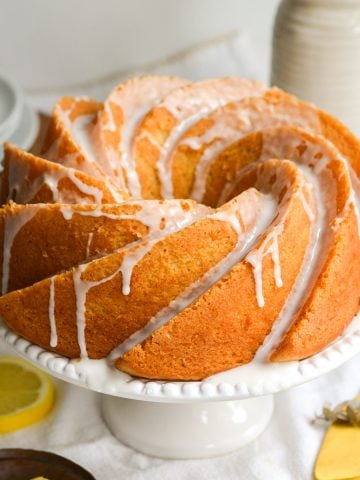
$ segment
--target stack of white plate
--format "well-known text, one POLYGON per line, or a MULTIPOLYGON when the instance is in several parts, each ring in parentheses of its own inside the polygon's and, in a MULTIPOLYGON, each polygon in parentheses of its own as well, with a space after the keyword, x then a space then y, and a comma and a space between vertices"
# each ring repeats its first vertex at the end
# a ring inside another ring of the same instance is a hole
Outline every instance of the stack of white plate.
POLYGON ((39 122, 38 117, 25 101, 22 91, 16 83, 6 76, 0 74, 0 161, 3 156, 3 142, 8 141, 24 149, 29 149, 34 141, 37 135, 39 127, 39 122))

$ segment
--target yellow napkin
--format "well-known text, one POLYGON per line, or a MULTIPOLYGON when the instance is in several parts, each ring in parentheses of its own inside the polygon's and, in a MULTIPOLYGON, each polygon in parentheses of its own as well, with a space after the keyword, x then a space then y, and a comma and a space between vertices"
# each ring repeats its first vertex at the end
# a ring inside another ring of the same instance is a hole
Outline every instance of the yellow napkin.
POLYGON ((360 480, 360 427, 343 422, 336 422, 329 427, 327 432, 317 459, 315 470, 315 476, 316 480, 360 480))

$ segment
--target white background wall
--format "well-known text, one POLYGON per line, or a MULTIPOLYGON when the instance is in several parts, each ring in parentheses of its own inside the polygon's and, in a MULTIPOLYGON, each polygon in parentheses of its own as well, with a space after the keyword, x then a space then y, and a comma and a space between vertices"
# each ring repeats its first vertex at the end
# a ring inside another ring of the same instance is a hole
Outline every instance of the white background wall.
POLYGON ((0 0, 0 71, 11 74, 29 91, 35 93, 47 88, 61 88, 85 81, 96 81, 100 78, 141 65, 155 62, 204 41, 238 30, 246 32, 253 43, 262 69, 261 77, 266 77, 268 73, 272 22, 274 13, 279 0, 63 0, 59 1, 39 0, 0 0))

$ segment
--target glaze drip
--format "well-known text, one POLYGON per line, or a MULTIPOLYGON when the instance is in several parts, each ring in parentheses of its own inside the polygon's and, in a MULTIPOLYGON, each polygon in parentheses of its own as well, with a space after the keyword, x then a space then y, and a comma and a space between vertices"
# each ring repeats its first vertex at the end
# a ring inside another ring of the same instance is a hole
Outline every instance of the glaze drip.
MULTIPOLYGON (((106 146, 106 153, 116 173, 119 169, 118 162, 120 161, 121 168, 126 172, 127 186, 132 197, 138 199, 142 197, 140 184, 133 155, 133 139, 139 125, 148 112, 160 102, 162 98, 176 88, 180 87, 186 83, 186 81, 175 77, 167 79, 155 76, 153 77, 143 77, 135 82, 131 80, 127 82, 119 89, 115 89, 105 104, 106 117, 106 121, 103 129, 112 132, 116 132, 119 125, 115 122, 111 103, 120 108, 122 113, 122 122, 120 128, 120 140, 116 149, 111 146, 106 146)), ((122 174, 117 176, 121 178, 122 174)))
POLYGON ((217 212, 209 217, 214 221, 220 221, 230 223, 237 235, 238 239, 234 248, 229 254, 207 272, 198 280, 191 285, 180 295, 148 321, 145 327, 131 335, 124 343, 114 349, 108 357, 112 362, 146 339, 156 330, 168 322, 187 307, 219 281, 242 259, 275 217, 276 213, 276 202, 271 196, 262 195, 255 191, 250 190, 239 196, 237 200, 233 201, 226 210, 217 212), (252 210, 249 209, 251 204, 252 210))
MULTIPOLYGON (((205 215, 210 210, 200 205, 196 206, 188 210, 184 210, 184 205, 189 205, 189 202, 172 201, 168 203, 151 202, 154 204, 158 203, 157 215, 148 216, 148 209, 150 206, 147 201, 144 205, 138 212, 133 215, 122 215, 115 217, 118 219, 135 219, 141 221, 149 227, 150 231, 149 235, 150 239, 142 243, 130 244, 114 252, 114 254, 124 252, 120 265, 112 274, 108 275, 97 281, 88 281, 83 279, 81 275, 85 274, 89 264, 86 263, 77 267, 73 273, 73 281, 76 299, 76 320, 78 336, 78 341, 81 358, 87 358, 87 351, 85 334, 86 324, 86 300, 89 290, 106 282, 110 281, 117 276, 121 275, 122 279, 122 294, 126 296, 131 294, 131 278, 134 269, 138 264, 151 249, 167 235, 174 233, 186 227, 205 215)), ((76 212, 86 216, 91 214, 108 216, 109 214, 102 212, 101 207, 91 212, 76 212)), ((65 219, 71 218, 68 211, 64 208, 62 212, 65 219)), ((141 202, 134 202, 134 205, 141 205, 141 202)))
POLYGON ((188 130, 200 120, 216 109, 229 103, 247 96, 255 96, 260 95, 263 91, 263 87, 259 84, 241 80, 224 78, 222 79, 199 82, 175 91, 167 97, 158 105, 158 109, 165 109, 171 114, 175 122, 174 126, 162 144, 153 137, 151 141, 153 144, 157 145, 158 153, 157 169, 161 187, 161 194, 162 198, 173 198, 173 185, 171 171, 171 153, 177 145, 184 134, 188 130))
POLYGON ((255 249, 246 256, 246 261, 252 265, 255 283, 256 297, 258 306, 262 308, 265 306, 265 301, 263 293, 262 278, 262 263, 265 256, 269 254, 271 255, 274 266, 274 277, 276 286, 280 289, 283 285, 281 274, 281 269, 279 253, 278 237, 283 231, 283 225, 280 224, 272 228, 271 232, 266 237, 259 249, 255 249))
POLYGON ((145 378, 197 380, 218 371, 254 360, 251 365, 305 358, 315 354, 338 337, 357 312, 359 303, 360 193, 359 142, 346 128, 327 114, 276 89, 267 90, 255 82, 229 78, 191 83, 177 78, 156 76, 133 79, 116 88, 103 104, 84 98, 64 98, 56 105, 43 150, 48 162, 10 146, 5 146, 5 167, 1 182, 2 201, 43 202, 29 207, 5 206, 0 213, 3 242, 1 317, 21 335, 62 355, 74 356, 78 350, 84 366, 90 365, 90 358, 103 357, 94 366, 101 375, 109 365, 145 378), (331 311, 337 281, 342 298, 331 311), (215 210, 195 201, 219 206, 215 210), (84 207, 60 202, 88 203, 84 207), (174 201, 174 196, 196 199, 174 201), (26 263, 25 250, 32 254, 26 263), (37 329, 30 328, 36 318, 37 329))
POLYGON ((53 276, 50 280, 50 288, 49 309, 50 331, 50 346, 54 348, 55 347, 57 346, 58 342, 55 313, 55 280, 53 276))
POLYGON ((3 249, 2 274, 2 295, 6 294, 8 290, 9 276, 10 270, 11 254, 13 243, 17 235, 26 224, 34 217, 38 210, 38 206, 31 207, 30 205, 24 212, 22 216, 17 217, 13 215, 10 215, 4 218, 3 249))

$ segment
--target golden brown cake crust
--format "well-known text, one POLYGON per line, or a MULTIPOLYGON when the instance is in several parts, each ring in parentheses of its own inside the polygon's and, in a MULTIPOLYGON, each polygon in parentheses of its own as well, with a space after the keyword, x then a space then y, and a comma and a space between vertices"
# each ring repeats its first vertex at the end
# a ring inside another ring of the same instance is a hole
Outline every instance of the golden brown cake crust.
MULTIPOLYGON (((4 239, 4 229, 10 224, 23 224, 12 244, 7 291, 17 290, 31 285, 36 282, 56 273, 70 269, 75 265, 97 256, 112 252, 133 242, 145 239, 148 234, 148 228, 140 222, 131 218, 131 214, 142 208, 135 204, 114 205, 72 205, 50 204, 18 205, 11 202, 0 210, 0 239, 4 239), (124 215, 130 216, 130 219, 118 218, 124 215), (98 211, 106 215, 97 216, 98 211)), ((3 266, 3 250, 1 250, 0 261, 0 270, 3 266)))
MULTIPOLYGON (((284 214, 284 230, 278 238, 279 248, 282 253, 282 262, 287 265, 283 280, 283 287, 279 290, 275 284, 273 272, 274 266, 270 256, 265 257, 262 264, 263 292, 265 299, 273 299, 261 309, 257 303, 252 268, 247 261, 243 260, 236 265, 218 282, 203 295, 163 327, 157 330, 148 340, 129 351, 116 363, 121 369, 134 375, 157 379, 160 371, 160 377, 168 379, 187 379, 196 380, 250 361, 278 316, 279 311, 289 293, 301 267, 309 239, 310 231, 309 222, 301 202, 293 195, 284 214), (294 241, 298 246, 297 252, 293 252, 294 241)), ((293 181, 293 193, 299 188, 300 180, 291 164, 286 164, 284 168, 288 169, 293 181)), ((265 236, 253 249, 258 249, 268 240, 265 236)), ((269 161, 268 169, 274 169, 274 164, 269 161)), ((273 232, 269 228, 268 237, 273 232)), ((253 180, 257 177, 255 170, 253 180)))
POLYGON ((360 257, 358 253, 360 248, 359 238, 354 226, 356 219, 353 210, 351 210, 338 229, 334 246, 311 294, 299 315, 271 357, 271 361, 288 361, 302 359, 317 353, 340 335, 359 310, 360 288, 359 274, 360 270, 360 257))
POLYGON ((103 180, 105 176, 100 167, 93 163, 86 153, 77 142, 70 127, 77 119, 86 116, 95 116, 102 108, 102 104, 87 98, 81 98, 63 97, 55 105, 41 151, 41 155, 48 160, 83 171, 103 180))
POLYGON ((71 358, 107 359, 119 369, 136 376, 155 379, 196 380, 253 361, 286 361, 303 359, 320 351, 341 334, 360 309, 360 229, 359 210, 360 140, 334 117, 276 88, 269 89, 249 80, 226 78, 193 83, 173 77, 148 76, 132 79, 115 88, 103 104, 86 98, 62 98, 54 108, 41 159, 7 143, 1 185, 0 238, 2 285, 0 315, 15 332, 40 346, 71 358))
MULTIPOLYGON (((52 203, 56 202, 69 203, 116 203, 116 197, 105 182, 82 172, 53 163, 26 152, 7 142, 4 146, 4 170, 1 177, 1 199, 3 204, 10 200, 20 203, 52 203), (53 180, 50 184, 48 178, 53 180)), ((123 193, 117 192, 123 197, 123 193)))
MULTIPOLYGON (((122 295, 120 275, 111 278, 111 274, 120 267, 126 251, 108 255, 89 264, 85 272, 81 277, 83 281, 94 282, 109 276, 109 280, 94 286, 88 293, 86 307, 86 326, 87 348, 90 358, 101 358, 136 331, 145 325, 148 320, 206 271, 229 251, 234 244, 236 236, 229 225, 224 222, 213 221, 206 218, 156 243, 149 253, 135 266, 132 277, 132 288, 129 296, 122 295), (192 253, 198 251, 199 259, 194 264, 192 253), (159 285, 167 285, 166 290, 159 289, 159 285)), ((50 280, 46 279, 27 288, 10 293, 0 298, 0 314, 11 324, 13 329, 25 337, 45 347, 49 346, 49 296, 50 280), (32 328, 35 316, 37 325, 36 331, 32 328), (43 308, 38 309, 38 303, 42 304, 43 308)), ((79 355, 76 331, 76 301, 74 293, 74 272, 67 272, 55 276, 55 308, 62 312, 57 328, 60 341, 55 351, 66 356, 75 357, 79 355)), ((142 247, 132 246, 133 251, 142 247)))

